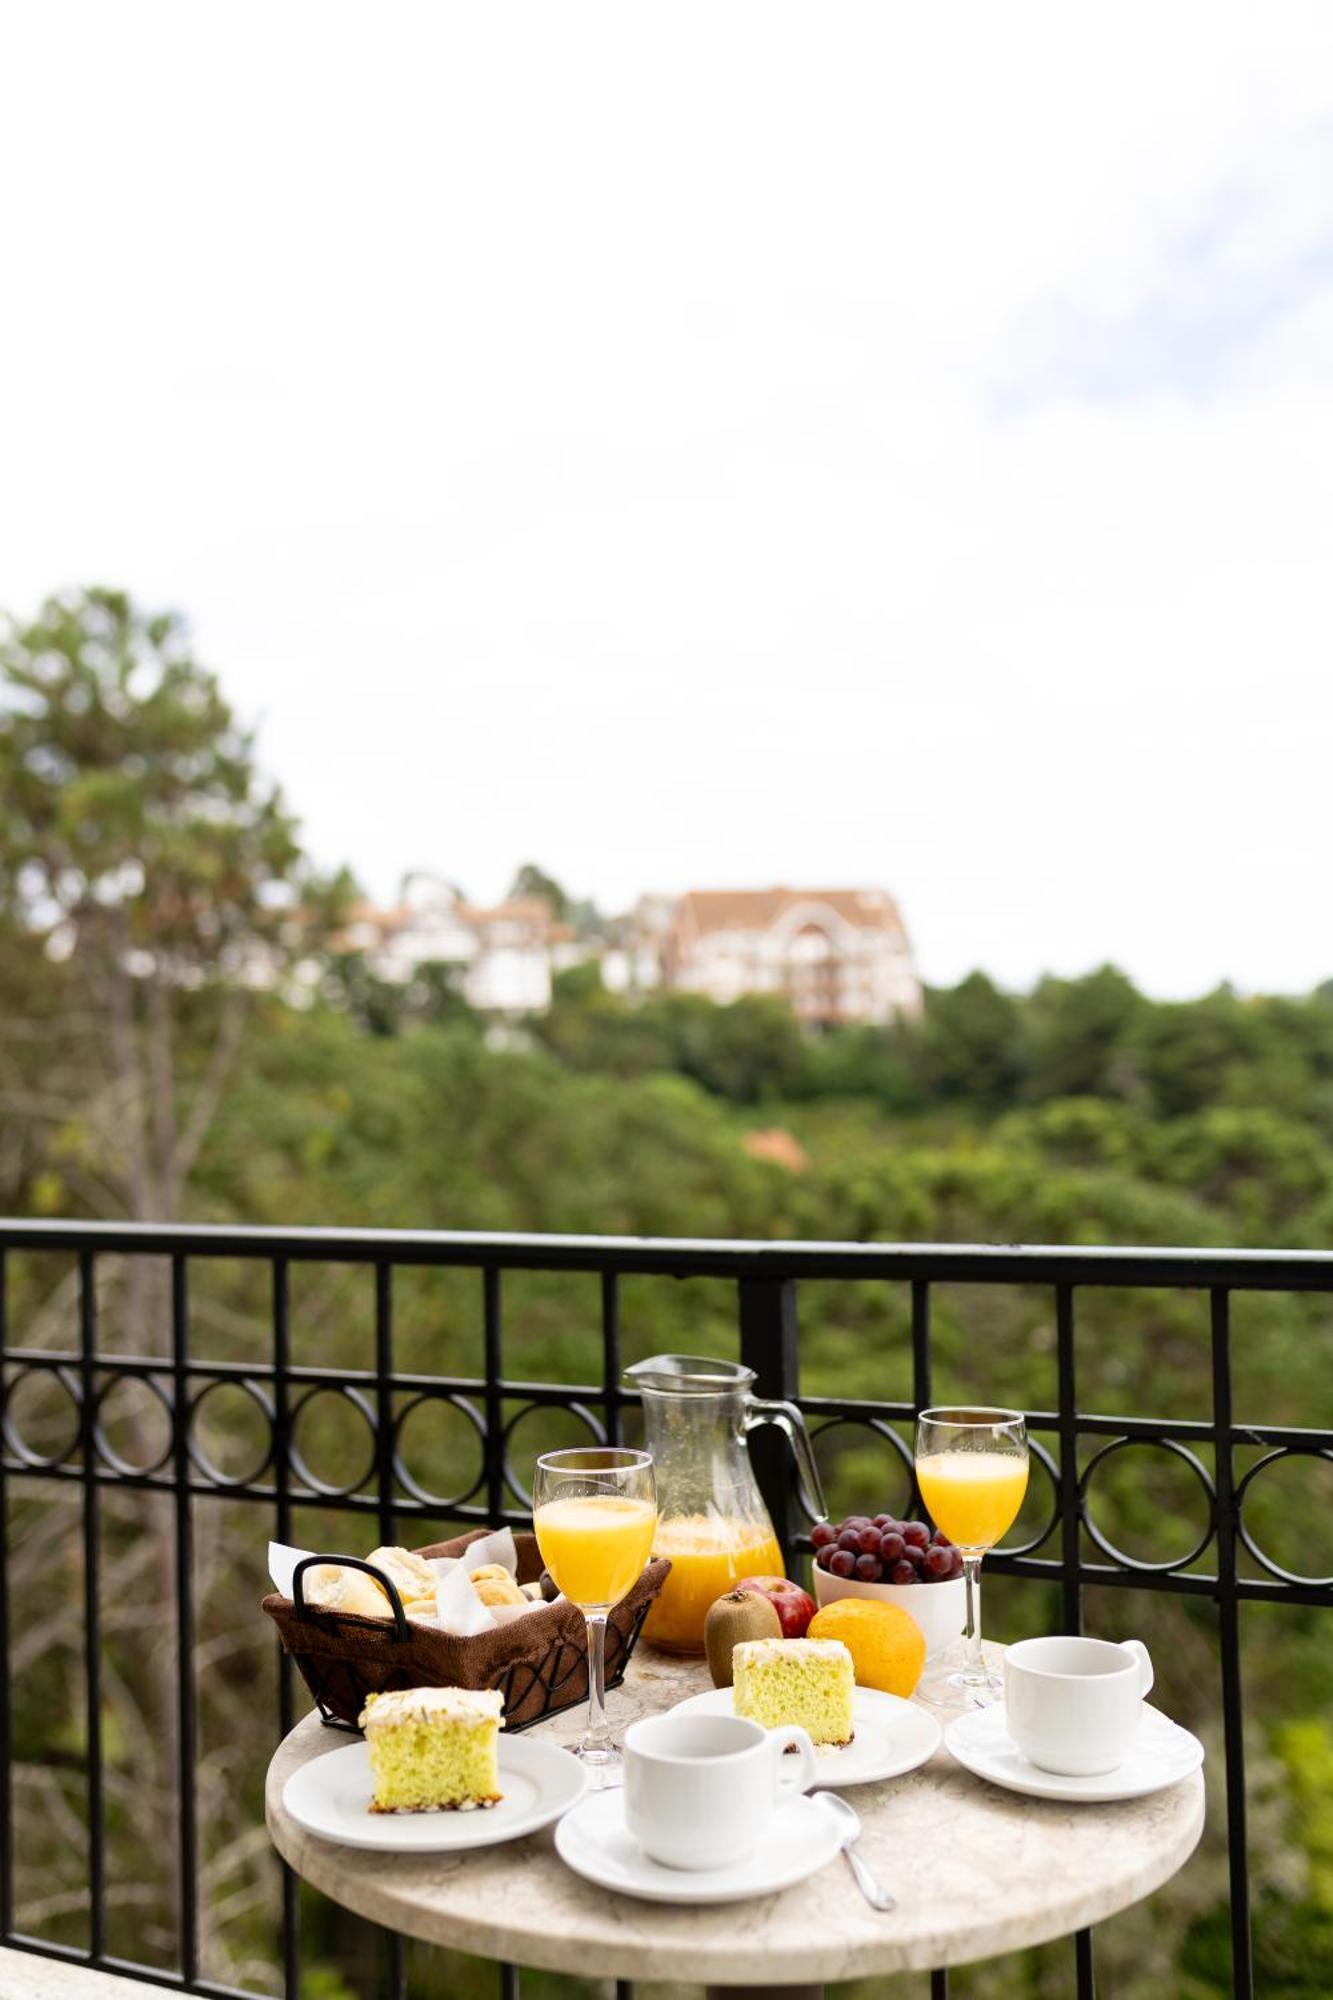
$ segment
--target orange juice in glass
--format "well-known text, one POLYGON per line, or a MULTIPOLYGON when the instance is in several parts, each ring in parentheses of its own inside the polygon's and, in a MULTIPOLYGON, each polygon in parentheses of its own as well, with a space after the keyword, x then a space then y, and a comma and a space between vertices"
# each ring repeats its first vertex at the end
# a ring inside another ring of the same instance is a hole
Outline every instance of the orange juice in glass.
POLYGON ((605 1633, 608 1611, 629 1592, 649 1560, 658 1517, 652 1453, 617 1447, 586 1447, 547 1453, 538 1459, 533 1489, 533 1526, 543 1560, 560 1591, 585 1614, 588 1649, 589 1716, 587 1731, 574 1751, 598 1784, 618 1783, 622 1755, 610 1732, 605 1713, 605 1633))
POLYGON ((1018 1515, 1028 1484, 1029 1470, 1026 1456, 985 1450, 973 1452, 939 1452, 918 1460, 915 1468, 923 1501, 936 1526, 961 1548, 990 1549, 1001 1539, 1018 1515))
POLYGON ((534 1511, 534 1528, 545 1565, 563 1594, 583 1609, 612 1607, 628 1594, 649 1560, 657 1521, 656 1506, 647 1500, 612 1492, 551 1499, 534 1511))
POLYGON ((925 1699, 949 1700, 948 1688, 983 1706, 1003 1692, 1001 1678, 986 1666, 980 1642, 979 1571, 984 1553, 997 1544, 1018 1516, 1028 1485, 1028 1449, 1024 1417, 1017 1411, 988 1407, 940 1407, 921 1412, 916 1432, 915 1469, 922 1500, 938 1528, 962 1549, 966 1591, 963 1665, 957 1672, 922 1684, 925 1699))
POLYGON ((766 1514, 756 1518, 729 1518, 696 1514, 668 1516, 660 1522, 653 1543, 653 1555, 669 1558, 672 1568, 650 1609, 644 1628, 644 1639, 664 1650, 677 1653, 702 1652, 704 1623, 710 1605, 747 1575, 785 1575, 782 1553, 766 1514))

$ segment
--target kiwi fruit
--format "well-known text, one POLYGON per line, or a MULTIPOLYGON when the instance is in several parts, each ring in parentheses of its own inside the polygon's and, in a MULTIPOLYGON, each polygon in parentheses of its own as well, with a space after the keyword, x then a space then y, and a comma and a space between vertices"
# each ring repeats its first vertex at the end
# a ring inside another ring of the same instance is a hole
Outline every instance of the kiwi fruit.
POLYGON ((734 1590, 715 1600, 707 1613, 704 1631, 705 1651, 714 1687, 730 1687, 733 1683, 732 1654, 734 1646, 741 1642, 782 1636, 782 1627, 776 1610, 768 1599, 754 1592, 734 1590))

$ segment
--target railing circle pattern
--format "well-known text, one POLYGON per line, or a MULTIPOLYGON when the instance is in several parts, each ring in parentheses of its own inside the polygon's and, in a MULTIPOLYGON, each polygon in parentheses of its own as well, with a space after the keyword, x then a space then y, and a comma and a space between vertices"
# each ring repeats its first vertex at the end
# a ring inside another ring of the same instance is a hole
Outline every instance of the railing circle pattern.
POLYGON ((174 1408, 172 1399, 162 1382, 152 1373, 116 1375, 103 1380, 96 1390, 94 1400, 93 1438, 98 1457, 112 1469, 128 1477, 149 1477, 161 1471, 171 1460, 174 1447, 174 1408), (138 1459, 127 1458, 111 1441, 108 1407, 128 1397, 135 1388, 145 1391, 165 1420, 163 1442, 156 1455, 138 1459))
POLYGON ((486 1425, 484 1416, 472 1401, 457 1392, 425 1391, 412 1397, 396 1414, 393 1420, 393 1453, 394 1475, 397 1487, 420 1505, 444 1513, 468 1505, 484 1487, 486 1474, 485 1465, 486 1425), (437 1493, 415 1475, 409 1464, 404 1434, 410 1420, 417 1412, 442 1406, 459 1412, 475 1436, 477 1447, 477 1469, 469 1484, 451 1494, 437 1493))
POLYGON ((1283 1461, 1317 1461, 1333 1465, 1333 1448, 1284 1446, 1270 1452, 1249 1469, 1237 1485, 1235 1496, 1240 1539, 1250 1556, 1270 1575, 1283 1583, 1302 1586, 1333 1587, 1333 1576, 1309 1576, 1287 1569, 1261 1547, 1246 1520, 1245 1505, 1261 1475, 1283 1461))
POLYGON ((229 1378, 209 1381, 191 1397, 188 1405, 187 1446, 191 1462, 213 1485, 224 1489, 253 1486, 273 1464, 276 1447, 276 1414, 273 1400, 266 1387, 246 1377, 229 1378), (199 1435, 202 1415, 210 1402, 226 1390, 237 1393, 259 1411, 265 1430, 266 1442, 253 1463, 242 1473, 230 1473, 209 1458, 199 1435))
POLYGON ((502 1430, 502 1462, 505 1485, 523 1508, 532 1508, 532 1490, 515 1470, 512 1461, 513 1438, 518 1426, 538 1413, 546 1413, 554 1407, 562 1414, 572 1415, 582 1423, 593 1445, 606 1445, 609 1441, 606 1426, 594 1411, 581 1401, 567 1401, 554 1406, 541 1402, 529 1402, 513 1414, 505 1423, 502 1430))
POLYGON ((1214 1540, 1217 1522, 1217 1494, 1213 1477, 1194 1452, 1176 1440, 1117 1437, 1100 1448, 1085 1465, 1078 1486, 1080 1510, 1084 1527, 1097 1548, 1120 1569, 1142 1574, 1168 1574, 1184 1570, 1196 1563, 1214 1540), (1188 1467, 1199 1483, 1206 1502, 1206 1521, 1194 1545, 1181 1555, 1163 1561, 1146 1561, 1118 1547, 1094 1520, 1088 1498, 1095 1473, 1118 1454, 1129 1450, 1166 1452, 1188 1467))
POLYGON ((3 1437, 8 1450, 24 1465, 33 1470, 53 1469, 71 1462, 78 1452, 82 1434, 82 1390, 78 1377, 66 1365, 58 1363, 28 1363, 17 1368, 5 1385, 1 1404, 3 1437), (17 1408, 27 1384, 54 1383, 61 1392, 70 1412, 69 1436, 55 1451, 41 1452, 24 1435, 22 1421, 17 1408))
MULTIPOLYGON (((914 1465, 912 1449, 889 1419, 859 1416, 833 1416, 812 1428, 812 1440, 818 1462, 820 1445, 838 1431, 867 1431, 890 1446, 890 1463, 896 1460, 903 1477, 901 1507, 897 1518, 907 1518, 914 1503, 914 1465)), ((827 1489, 832 1482, 836 1467, 820 1463, 821 1478, 827 1489)), ((887 1506, 888 1495, 884 1497, 887 1506)))
POLYGON ((374 1405, 360 1389, 347 1385, 333 1388, 320 1385, 309 1389, 295 1404, 291 1412, 288 1454, 289 1468, 307 1490, 329 1498, 346 1497, 356 1493, 365 1487, 373 1475, 377 1461, 376 1416, 374 1405), (302 1418, 322 1400, 333 1399, 357 1412, 365 1426, 365 1458, 352 1477, 340 1482, 332 1482, 320 1476, 311 1466, 299 1443, 299 1430, 302 1418))

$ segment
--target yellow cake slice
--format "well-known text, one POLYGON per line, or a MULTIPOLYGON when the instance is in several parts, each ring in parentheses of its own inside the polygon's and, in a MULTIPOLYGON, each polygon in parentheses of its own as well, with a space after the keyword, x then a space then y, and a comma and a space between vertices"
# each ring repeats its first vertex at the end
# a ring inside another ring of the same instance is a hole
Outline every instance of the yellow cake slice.
POLYGON ((368 1696, 359 1720, 369 1748, 374 1791, 372 1812, 465 1811, 492 1806, 502 1798, 498 1780, 497 1741, 504 1699, 497 1690, 425 1687, 368 1696))
POLYGON ((738 1643, 733 1650, 733 1693, 735 1713, 771 1728, 792 1725, 803 1726, 815 1744, 844 1745, 853 1738, 854 1667, 850 1650, 839 1640, 766 1638, 738 1643))

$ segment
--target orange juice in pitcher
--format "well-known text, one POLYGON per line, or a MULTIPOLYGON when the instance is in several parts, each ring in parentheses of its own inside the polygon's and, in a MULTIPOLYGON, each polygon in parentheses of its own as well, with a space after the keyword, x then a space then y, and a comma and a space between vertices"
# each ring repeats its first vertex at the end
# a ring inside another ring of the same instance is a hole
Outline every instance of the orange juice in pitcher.
POLYGON ((674 1653, 701 1651, 704 1621, 710 1605, 746 1575, 780 1576, 786 1574, 781 1550, 771 1525, 696 1515, 678 1516, 659 1524, 652 1553, 669 1558, 673 1566, 660 1592, 652 1604, 643 1630, 646 1640, 674 1653))
POLYGON ((711 1604, 744 1576, 785 1574, 780 1546, 757 1484, 744 1442, 749 1431, 764 1423, 776 1423, 789 1437, 796 1455, 802 1498, 811 1515, 823 1517, 824 1505, 808 1433, 795 1405, 760 1400, 749 1394, 755 1376, 748 1367, 689 1356, 664 1355, 640 1363, 626 1371, 627 1385, 642 1395, 647 1443, 654 1456, 658 1498, 658 1526, 653 1542, 653 1555, 669 1558, 672 1567, 643 1627, 645 1640, 673 1653, 702 1653, 704 1620, 711 1604))

